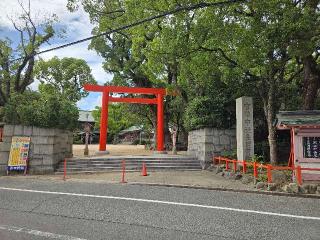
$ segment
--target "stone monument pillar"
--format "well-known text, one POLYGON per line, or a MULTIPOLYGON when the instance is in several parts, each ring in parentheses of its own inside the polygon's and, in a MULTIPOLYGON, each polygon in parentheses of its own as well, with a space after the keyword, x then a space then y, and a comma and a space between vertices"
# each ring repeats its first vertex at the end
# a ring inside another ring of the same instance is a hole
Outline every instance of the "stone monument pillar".
POLYGON ((237 160, 247 160, 251 158, 254 154, 254 138, 253 115, 253 102, 251 97, 244 96, 240 98, 236 99, 236 121, 237 143, 237 160))

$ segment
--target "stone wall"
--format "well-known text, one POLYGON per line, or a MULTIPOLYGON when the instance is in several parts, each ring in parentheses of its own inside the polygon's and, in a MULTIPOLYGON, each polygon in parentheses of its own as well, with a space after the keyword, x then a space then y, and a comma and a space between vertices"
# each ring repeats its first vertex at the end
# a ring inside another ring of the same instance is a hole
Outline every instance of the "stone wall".
POLYGON ((202 128, 204 129, 194 130, 189 132, 188 139, 188 154, 196 156, 200 161, 201 165, 203 169, 207 168, 212 162, 212 157, 218 155, 223 151, 227 151, 232 150, 236 148, 236 129, 229 129, 225 130, 213 128, 202 128))
POLYGON ((72 149, 73 137, 72 132, 64 130, 56 129, 50 129, 34 127, 30 126, 12 125, 5 125, 3 135, 3 142, 0 142, 0 174, 6 173, 6 168, 8 161, 12 138, 14 136, 22 136, 31 137, 29 156, 28 172, 38 174, 52 173, 55 169, 60 161, 67 157, 72 157, 72 149))

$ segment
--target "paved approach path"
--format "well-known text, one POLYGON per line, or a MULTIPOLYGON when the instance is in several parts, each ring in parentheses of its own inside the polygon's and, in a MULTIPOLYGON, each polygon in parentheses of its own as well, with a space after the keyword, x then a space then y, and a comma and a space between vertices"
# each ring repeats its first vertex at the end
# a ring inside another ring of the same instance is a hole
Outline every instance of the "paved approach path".
POLYGON ((313 199, 228 192, 181 188, 94 183, 33 179, 0 178, 0 240, 33 239, 60 239, 64 240, 89 239, 260 239, 305 239, 320 240, 320 199, 313 199))

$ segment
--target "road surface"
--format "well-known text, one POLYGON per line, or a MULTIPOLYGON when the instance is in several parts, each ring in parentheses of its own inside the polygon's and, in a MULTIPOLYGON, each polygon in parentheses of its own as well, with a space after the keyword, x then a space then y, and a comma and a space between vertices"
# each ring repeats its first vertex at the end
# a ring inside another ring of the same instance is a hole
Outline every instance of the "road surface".
POLYGON ((92 183, 69 181, 26 179, 0 178, 0 240, 41 239, 76 240, 91 239, 260 239, 301 239, 320 240, 320 199, 314 199, 219 191, 165 187, 112 184, 92 183))

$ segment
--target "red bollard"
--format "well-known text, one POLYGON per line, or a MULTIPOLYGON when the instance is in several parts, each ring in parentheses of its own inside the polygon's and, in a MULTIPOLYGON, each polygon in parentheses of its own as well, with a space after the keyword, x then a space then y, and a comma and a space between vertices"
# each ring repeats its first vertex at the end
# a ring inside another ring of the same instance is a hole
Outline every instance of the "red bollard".
POLYGON ((253 164, 253 173, 256 180, 258 177, 258 173, 257 164, 255 161, 253 164))
POLYGON ((224 169, 229 170, 229 161, 227 160, 225 161, 226 165, 226 168, 224 169))
POLYGON ((64 173, 63 180, 66 181, 66 159, 64 159, 64 173))
POLYGON ((123 160, 122 163, 122 178, 121 183, 126 183, 125 178, 125 160, 123 160))
POLYGON ((301 166, 297 166, 296 169, 296 179, 299 186, 303 185, 302 184, 302 179, 301 166))
POLYGON ((272 183, 272 165, 268 164, 267 167, 267 171, 268 183, 272 183))
POLYGON ((247 170, 246 162, 247 161, 243 160, 243 173, 245 174, 247 170))

